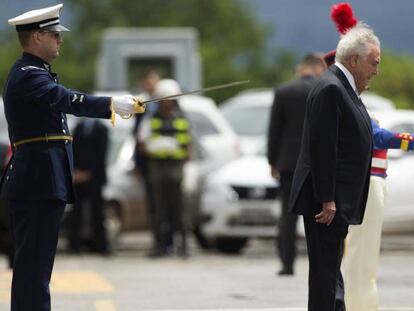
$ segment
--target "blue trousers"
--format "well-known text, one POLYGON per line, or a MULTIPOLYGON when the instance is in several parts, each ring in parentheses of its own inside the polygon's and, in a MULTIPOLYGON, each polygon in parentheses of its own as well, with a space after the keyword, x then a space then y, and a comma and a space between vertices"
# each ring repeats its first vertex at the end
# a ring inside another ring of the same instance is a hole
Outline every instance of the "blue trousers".
POLYGON ((60 224, 66 202, 58 200, 36 201, 21 200, 9 201, 12 230, 15 244, 15 252, 11 296, 11 311, 50 311, 51 307, 49 285, 53 267, 57 244, 60 224))

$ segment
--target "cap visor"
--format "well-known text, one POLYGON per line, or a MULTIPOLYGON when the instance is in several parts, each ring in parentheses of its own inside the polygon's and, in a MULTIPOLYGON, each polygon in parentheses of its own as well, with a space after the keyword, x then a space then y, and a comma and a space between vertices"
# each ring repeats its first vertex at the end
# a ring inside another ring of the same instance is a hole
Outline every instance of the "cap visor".
POLYGON ((48 26, 50 27, 45 27, 41 30, 53 31, 60 32, 66 31, 70 31, 70 30, 62 25, 58 24, 59 25, 48 26))

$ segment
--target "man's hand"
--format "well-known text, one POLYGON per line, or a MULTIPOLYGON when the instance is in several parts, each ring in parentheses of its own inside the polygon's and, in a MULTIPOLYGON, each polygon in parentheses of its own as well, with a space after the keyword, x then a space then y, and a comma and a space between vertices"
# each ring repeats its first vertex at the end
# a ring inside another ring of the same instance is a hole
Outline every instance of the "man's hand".
POLYGON ((271 175, 274 179, 279 180, 280 178, 280 174, 276 165, 271 165, 271 175))
POLYGON ((140 102, 137 98, 131 95, 122 95, 120 96, 113 96, 112 99, 111 99, 114 111, 119 115, 124 118, 129 118, 132 114, 137 113, 143 113, 145 110, 145 105, 140 102))
POLYGON ((91 172, 86 170, 75 170, 74 173, 73 180, 75 184, 79 184, 83 183, 88 182, 91 180, 92 176, 91 172))
POLYGON ((332 202, 326 202, 322 203, 322 211, 318 214, 315 217, 317 223, 324 223, 329 226, 333 220, 334 217, 336 213, 336 206, 334 201, 330 201, 332 202))

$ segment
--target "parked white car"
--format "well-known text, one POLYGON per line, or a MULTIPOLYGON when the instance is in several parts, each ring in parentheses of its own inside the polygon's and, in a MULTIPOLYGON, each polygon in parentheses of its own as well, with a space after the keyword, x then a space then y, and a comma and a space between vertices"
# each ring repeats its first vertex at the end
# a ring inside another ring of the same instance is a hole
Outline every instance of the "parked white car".
MULTIPOLYGON (((188 206, 189 218, 194 230, 197 226, 200 190, 206 174, 238 156, 238 138, 218 109, 212 99, 203 96, 189 95, 179 98, 179 105, 190 120, 193 137, 192 160, 186 163, 184 170, 183 188, 188 206)), ((110 145, 108 153, 108 164, 107 171, 108 181, 104 189, 104 197, 108 205, 107 223, 113 244, 118 234, 123 231, 148 229, 149 223, 145 189, 142 180, 135 175, 133 158, 135 143, 132 131, 134 119, 122 120, 117 116, 116 126, 110 130, 110 145)), ((114 96, 114 93, 99 92, 98 95, 114 96)), ((109 121, 103 121, 106 125, 110 126, 109 121)), ((71 122, 76 121, 76 118, 71 118, 71 122)))
POLYGON ((183 110, 190 121, 192 129, 192 133, 204 150, 208 153, 211 160, 215 162, 215 166, 217 167, 239 156, 240 152, 239 139, 237 135, 226 119, 217 107, 216 103, 211 98, 197 95, 188 95, 179 98, 178 101, 180 106, 183 110))
MULTIPOLYGON (((201 227, 204 234, 208 239, 216 240, 218 249, 227 252, 238 252, 244 247, 248 239, 252 237, 274 237, 276 233, 276 225, 280 212, 280 203, 277 197, 278 193, 278 184, 270 177, 270 171, 266 157, 262 154, 245 156, 231 162, 209 175, 206 180, 201 202, 201 212, 205 222, 201 227), (272 199, 267 199, 268 191, 274 191, 272 199)), ((414 202, 412 198, 414 191, 414 152, 404 152, 400 150, 389 150, 389 157, 387 174, 388 194, 386 208, 384 214, 383 233, 403 233, 414 232, 414 202)), ((405 132, 414 133, 414 111, 386 109, 376 111, 372 113, 380 122, 381 127, 397 132, 405 132)), ((299 235, 304 235, 302 222, 298 222, 299 235)))
MULTIPOLYGON (((253 89, 241 92, 235 96, 223 102, 220 107, 223 114, 240 138, 241 150, 243 154, 255 154, 260 147, 262 140, 266 138, 270 117, 270 113, 273 102, 274 93, 274 89, 253 89)), ((364 103, 370 111, 390 110, 395 109, 393 102, 383 97, 371 92, 364 92, 361 96, 364 103)))
POLYGON ((279 184, 276 180, 272 178, 266 156, 263 151, 254 155, 246 155, 227 164, 210 174, 206 179, 201 199, 200 212, 204 221, 200 227, 203 234, 220 251, 228 253, 238 253, 246 244, 249 238, 271 238, 276 236, 276 224, 281 211, 280 201, 278 200, 279 184))
MULTIPOLYGON (((414 193, 414 152, 406 152, 399 150, 388 150, 389 157, 387 173, 388 195, 386 207, 384 213, 383 232, 414 232, 414 202, 412 194, 414 193)), ((397 132, 403 132, 414 133, 414 111, 406 110, 395 110, 393 111, 378 111, 373 114, 375 118, 379 120, 381 127, 397 132)))
POLYGON ((270 112, 273 101, 273 89, 254 89, 252 90, 244 91, 225 101, 219 106, 224 116, 240 138, 240 145, 242 154, 252 155, 258 152, 267 134, 270 112))

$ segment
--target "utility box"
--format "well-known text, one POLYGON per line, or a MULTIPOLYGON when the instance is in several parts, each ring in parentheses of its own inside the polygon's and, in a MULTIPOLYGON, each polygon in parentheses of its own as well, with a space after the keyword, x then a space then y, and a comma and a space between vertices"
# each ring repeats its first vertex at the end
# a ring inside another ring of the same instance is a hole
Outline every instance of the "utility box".
POLYGON ((201 67, 198 46, 198 31, 193 28, 173 28, 109 28, 104 32, 101 45, 101 52, 98 61, 96 81, 98 90, 116 91, 133 90, 138 89, 138 80, 147 70, 155 70, 159 72, 162 78, 172 78, 178 81, 183 90, 201 89, 201 67))

